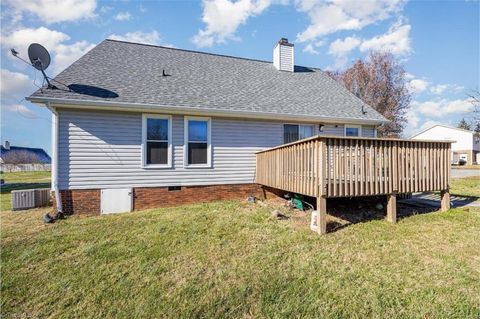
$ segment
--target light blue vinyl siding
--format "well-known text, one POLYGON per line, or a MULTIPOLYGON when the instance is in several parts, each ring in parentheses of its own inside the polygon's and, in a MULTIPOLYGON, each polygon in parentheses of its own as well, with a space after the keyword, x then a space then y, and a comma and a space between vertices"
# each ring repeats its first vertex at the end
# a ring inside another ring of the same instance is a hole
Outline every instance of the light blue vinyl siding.
POLYGON ((60 110, 59 141, 59 185, 61 189, 77 189, 189 185, 204 185, 250 183, 254 182, 255 164, 255 151, 281 144, 283 137, 283 124, 276 122, 212 118, 212 168, 184 168, 183 163, 184 140, 183 136, 184 116, 172 116, 173 165, 171 169, 146 169, 141 167, 141 135, 142 115, 133 113, 115 113, 60 110))
MULTIPOLYGON (((323 131, 318 133, 320 134, 318 135, 327 135, 340 136, 344 136, 345 125, 341 124, 327 124, 323 126, 323 131)), ((375 137, 375 126, 363 125, 362 126, 362 136, 365 137, 375 137)))
MULTIPOLYGON (((142 168, 141 162, 142 124, 142 113, 59 110, 59 189, 84 189, 107 188, 173 186, 229 184, 252 183, 255 178, 255 151, 283 144, 283 121, 249 120, 212 117, 211 126, 212 164, 211 168, 184 168, 184 117, 180 115, 172 115, 172 137, 173 155, 172 168, 142 168)), ((332 125, 328 125, 328 132, 337 135, 343 135, 343 124, 339 124, 340 130, 332 125)), ((318 125, 315 125, 315 134, 318 134, 318 125)))
POLYGON ((362 126, 362 136, 365 137, 371 137, 371 138, 375 137, 375 127, 373 126, 362 126))

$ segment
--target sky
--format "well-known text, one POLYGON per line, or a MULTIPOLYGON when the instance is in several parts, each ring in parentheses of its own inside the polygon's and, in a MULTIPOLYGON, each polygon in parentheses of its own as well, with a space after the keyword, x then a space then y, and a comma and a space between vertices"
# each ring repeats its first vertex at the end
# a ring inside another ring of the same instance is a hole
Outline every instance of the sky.
POLYGON ((247 0, 159 1, 35 0, 3 0, 1 4, 1 141, 9 140, 15 146, 42 147, 51 153, 51 114, 43 107, 28 102, 23 98, 34 92, 42 82, 41 74, 9 53, 13 47, 26 59, 28 44, 35 42, 43 44, 52 54, 52 62, 46 72, 53 77, 106 38, 160 45, 271 61, 273 46, 282 36, 295 44, 295 64, 329 70, 343 70, 360 58, 365 58, 370 50, 390 51, 404 66, 412 100, 407 115, 408 123, 403 133, 405 137, 437 123, 455 126, 463 117, 471 119, 473 106, 468 96, 474 90, 479 90, 479 25, 480 1, 334 0, 247 0))

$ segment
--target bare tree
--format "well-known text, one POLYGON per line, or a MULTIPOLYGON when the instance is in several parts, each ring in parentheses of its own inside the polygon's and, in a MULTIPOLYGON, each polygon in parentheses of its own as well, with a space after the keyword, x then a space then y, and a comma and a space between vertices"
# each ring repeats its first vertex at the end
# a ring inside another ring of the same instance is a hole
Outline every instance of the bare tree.
POLYGON ((473 121, 472 125, 474 128, 475 132, 480 132, 480 92, 477 88, 477 90, 472 91, 469 95, 470 100, 473 105, 473 121))
POLYGON ((3 157, 3 160, 5 164, 24 164, 41 163, 40 159, 38 155, 32 152, 25 150, 12 150, 10 151, 5 153, 3 157))
POLYGON ((358 60, 350 67, 344 71, 340 72, 329 73, 333 78, 341 83, 350 91, 381 114, 391 122, 379 128, 378 132, 379 136, 398 137, 402 132, 406 123, 406 112, 410 104, 411 96, 407 86, 407 82, 405 78, 406 72, 401 63, 390 53, 371 51, 366 60, 358 60))

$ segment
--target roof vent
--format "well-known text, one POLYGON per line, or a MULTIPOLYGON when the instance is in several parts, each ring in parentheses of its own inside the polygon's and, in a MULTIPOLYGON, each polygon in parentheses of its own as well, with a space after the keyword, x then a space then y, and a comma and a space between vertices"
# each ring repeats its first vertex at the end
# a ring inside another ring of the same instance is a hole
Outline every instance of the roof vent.
POLYGON ((276 45, 273 51, 273 63, 276 69, 281 71, 285 71, 294 72, 294 44, 288 42, 288 39, 284 38, 281 38, 276 45))

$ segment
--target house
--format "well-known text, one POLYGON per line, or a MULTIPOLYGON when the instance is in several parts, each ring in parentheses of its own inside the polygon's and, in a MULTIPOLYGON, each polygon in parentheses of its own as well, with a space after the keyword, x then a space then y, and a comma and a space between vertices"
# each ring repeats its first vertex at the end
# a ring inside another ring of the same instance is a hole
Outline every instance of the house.
POLYGON ((1 145, 0 148, 0 163, 11 164, 30 164, 34 163, 45 164, 50 164, 51 160, 50 156, 46 152, 46 151, 40 148, 32 148, 26 147, 10 146, 10 141, 5 141, 5 146, 1 145))
POLYGON ((430 139, 455 141, 452 145, 452 164, 458 164, 459 160, 463 160, 470 165, 480 163, 480 134, 469 130, 437 124, 414 135, 410 139, 430 139))
POLYGON ((57 205, 67 213, 102 213, 132 210, 228 198, 244 198, 257 192, 259 186, 255 184, 256 151, 316 135, 360 136, 375 137, 378 127, 387 120, 319 69, 294 65, 294 45, 282 38, 273 49, 273 62, 112 40, 105 40, 58 75, 53 82, 58 89, 42 88, 27 98, 31 102, 46 106, 52 113, 53 158, 52 183, 57 195, 57 205))

